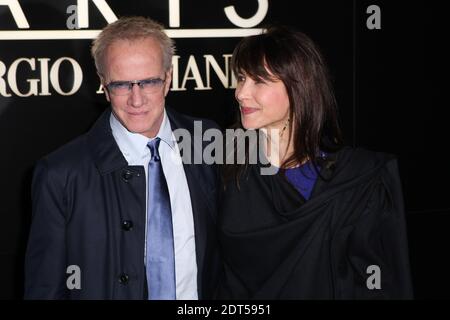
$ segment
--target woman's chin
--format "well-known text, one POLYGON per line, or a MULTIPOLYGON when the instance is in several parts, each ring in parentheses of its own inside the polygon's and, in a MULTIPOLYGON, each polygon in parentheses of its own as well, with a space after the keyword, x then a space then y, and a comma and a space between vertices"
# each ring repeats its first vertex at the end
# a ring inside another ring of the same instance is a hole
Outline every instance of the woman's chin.
POLYGON ((246 122, 243 122, 241 123, 243 128, 247 130, 255 130, 261 128, 258 125, 246 122))

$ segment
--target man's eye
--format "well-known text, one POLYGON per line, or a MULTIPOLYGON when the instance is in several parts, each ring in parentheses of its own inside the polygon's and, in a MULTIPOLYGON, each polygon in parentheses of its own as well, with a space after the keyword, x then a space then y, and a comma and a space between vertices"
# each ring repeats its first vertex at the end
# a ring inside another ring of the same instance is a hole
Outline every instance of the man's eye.
POLYGON ((143 87, 155 87, 160 85, 161 81, 161 79, 148 79, 140 82, 140 85, 143 87))
POLYGON ((110 84, 110 87, 117 89, 128 89, 129 85, 129 83, 127 82, 115 82, 110 84))

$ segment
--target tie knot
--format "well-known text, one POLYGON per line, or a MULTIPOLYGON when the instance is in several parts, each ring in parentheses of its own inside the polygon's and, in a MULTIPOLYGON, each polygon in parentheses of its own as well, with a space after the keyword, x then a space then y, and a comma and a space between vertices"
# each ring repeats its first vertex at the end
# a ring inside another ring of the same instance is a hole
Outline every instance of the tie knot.
POLYGON ((160 143, 161 139, 158 137, 156 137, 156 138, 148 142, 147 146, 149 147, 151 154, 151 160, 156 161, 160 161, 159 148, 160 143))

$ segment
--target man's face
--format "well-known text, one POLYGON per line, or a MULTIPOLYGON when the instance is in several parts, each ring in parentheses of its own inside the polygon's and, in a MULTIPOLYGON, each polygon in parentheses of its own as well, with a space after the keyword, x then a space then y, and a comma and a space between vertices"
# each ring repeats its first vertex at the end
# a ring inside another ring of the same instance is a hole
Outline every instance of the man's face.
POLYGON ((165 96, 167 95, 171 81, 171 71, 164 71, 163 62, 163 54, 160 46, 157 41, 151 38, 144 38, 131 41, 125 40, 120 40, 113 43, 108 47, 103 64, 104 68, 104 72, 102 81, 104 86, 112 82, 128 81, 160 78, 166 81, 160 87, 150 93, 145 93, 137 84, 133 85, 130 91, 124 95, 116 95, 111 91, 105 88, 106 99, 111 103, 113 111, 118 119, 130 132, 142 134, 150 138, 156 136, 162 122, 165 103, 165 96))

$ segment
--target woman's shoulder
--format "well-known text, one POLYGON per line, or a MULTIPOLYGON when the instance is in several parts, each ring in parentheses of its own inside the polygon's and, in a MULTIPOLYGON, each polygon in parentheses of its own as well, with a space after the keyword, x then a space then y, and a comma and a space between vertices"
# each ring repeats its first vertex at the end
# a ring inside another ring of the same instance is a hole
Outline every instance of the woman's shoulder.
POLYGON ((328 154, 327 159, 331 164, 331 170, 334 176, 338 174, 342 177, 351 178, 378 172, 392 161, 396 162, 397 157, 393 154, 389 153, 376 151, 360 147, 355 147, 345 146, 336 152, 328 154))
POLYGON ((359 147, 344 146, 340 150, 336 152, 336 157, 342 161, 349 161, 353 164, 357 164, 369 166, 387 162, 391 160, 396 159, 395 155, 390 153, 371 150, 363 147, 359 147))

